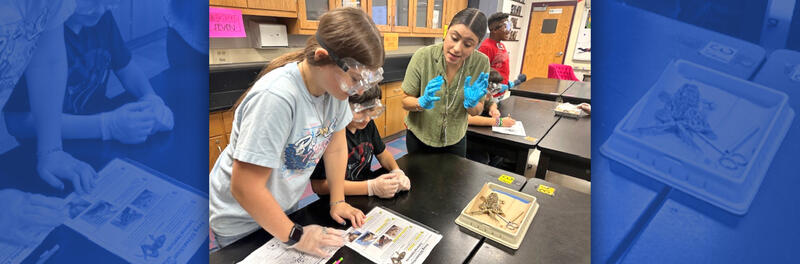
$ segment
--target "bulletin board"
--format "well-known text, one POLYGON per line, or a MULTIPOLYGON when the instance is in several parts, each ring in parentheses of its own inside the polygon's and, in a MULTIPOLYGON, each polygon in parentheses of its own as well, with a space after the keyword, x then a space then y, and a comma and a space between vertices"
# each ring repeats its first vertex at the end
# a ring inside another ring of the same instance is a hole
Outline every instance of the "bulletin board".
POLYGON ((591 61, 591 8, 587 8, 584 13, 576 43, 576 48, 573 56, 573 60, 586 61, 591 61))

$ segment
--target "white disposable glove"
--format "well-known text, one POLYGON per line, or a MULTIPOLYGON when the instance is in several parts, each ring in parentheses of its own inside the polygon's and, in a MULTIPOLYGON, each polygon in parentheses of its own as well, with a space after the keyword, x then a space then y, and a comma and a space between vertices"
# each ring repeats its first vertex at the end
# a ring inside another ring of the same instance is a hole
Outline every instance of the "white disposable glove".
POLYGON ((101 114, 102 134, 103 140, 115 139, 126 144, 134 144, 144 142, 151 133, 155 126, 155 122, 152 111, 153 103, 144 101, 126 104, 112 111, 101 114))
POLYGON ((410 180, 406 175, 401 169, 396 169, 391 171, 391 173, 393 173, 397 175, 399 182, 399 186, 400 184, 399 190, 404 191, 409 191, 411 187, 410 180))
POLYGON ((397 175, 393 173, 388 173, 380 176, 374 179, 367 181, 368 185, 368 192, 369 196, 375 195, 381 198, 389 198, 393 197, 398 190, 400 185, 397 175))
POLYGON ((64 200, 60 198, 50 197, 37 194, 32 194, 13 189, 4 189, 0 191, 0 210, 3 212, 0 217, 0 244, 6 244, 16 246, 28 246, 37 244, 42 236, 42 233, 49 232, 54 228, 62 224, 67 217, 67 211, 64 207, 64 200))
POLYGON ((151 109, 154 116, 156 122, 151 131, 151 134, 161 131, 165 131, 172 130, 174 126, 174 118, 173 114, 171 110, 158 95, 153 94, 149 94, 142 97, 139 101, 144 102, 149 102, 153 104, 151 109))
POLYGON ((292 246, 288 247, 302 252, 318 256, 323 258, 328 257, 328 253, 322 249, 330 247, 340 247, 344 245, 344 231, 336 229, 323 227, 316 225, 308 225, 303 227, 303 233, 299 241, 292 246))

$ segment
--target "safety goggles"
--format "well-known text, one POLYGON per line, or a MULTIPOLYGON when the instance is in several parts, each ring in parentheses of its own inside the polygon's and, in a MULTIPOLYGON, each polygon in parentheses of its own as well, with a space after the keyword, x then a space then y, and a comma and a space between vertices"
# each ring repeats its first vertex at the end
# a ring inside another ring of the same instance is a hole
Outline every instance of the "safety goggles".
POLYGON ((349 78, 350 80, 343 78, 339 78, 339 85, 341 89, 351 95, 364 92, 377 85, 381 81, 383 80, 383 74, 384 72, 382 67, 375 69, 370 69, 356 60, 348 57, 344 58, 340 58, 330 49, 323 42, 318 35, 315 35, 317 41, 324 50, 328 51, 328 55, 332 58, 339 68, 343 70, 349 78))
POLYGON ((507 85, 505 85, 501 83, 490 83, 488 86, 487 90, 488 94, 489 94, 493 95, 498 93, 503 92, 507 89, 507 85))
POLYGON ((505 29, 505 31, 510 31, 512 28, 512 23, 510 21, 506 20, 503 24, 495 26, 492 30, 505 29))
POLYGON ((366 102, 362 104, 356 103, 351 103, 350 105, 353 111, 353 121, 360 122, 367 120, 367 117, 373 119, 377 118, 384 112, 385 108, 379 99, 375 99, 372 101, 366 102))

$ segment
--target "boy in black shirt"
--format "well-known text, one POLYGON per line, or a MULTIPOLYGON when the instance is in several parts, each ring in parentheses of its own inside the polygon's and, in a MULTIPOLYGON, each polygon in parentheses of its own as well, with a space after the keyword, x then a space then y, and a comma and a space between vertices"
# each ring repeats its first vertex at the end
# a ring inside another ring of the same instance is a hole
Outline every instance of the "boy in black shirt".
MULTIPOLYGON (((360 95, 349 96, 350 107, 353 112, 353 120, 346 126, 346 135, 348 147, 348 163, 346 168, 345 185, 345 195, 376 195, 382 198, 392 198, 397 192, 410 189, 410 180, 398 166, 392 154, 385 150, 385 146, 372 119, 376 118, 383 112, 384 108, 380 102, 381 88, 375 87, 360 95), (391 172, 378 176, 369 169, 373 156, 377 158, 382 167, 391 172)), ((327 194, 329 190, 325 175, 324 162, 320 161, 311 176, 312 189, 318 194, 327 194)))

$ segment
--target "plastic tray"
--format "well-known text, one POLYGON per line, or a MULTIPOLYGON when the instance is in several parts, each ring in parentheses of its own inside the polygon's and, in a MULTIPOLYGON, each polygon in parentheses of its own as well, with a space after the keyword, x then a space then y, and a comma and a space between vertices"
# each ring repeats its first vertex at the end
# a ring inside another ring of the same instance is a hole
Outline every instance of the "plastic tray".
POLYGON ((460 215, 456 218, 455 222, 459 225, 512 249, 518 249, 530 226, 534 217, 538 211, 539 206, 536 197, 520 192, 490 182, 485 184, 481 190, 463 210, 460 215), (530 206, 524 214, 523 221, 520 222, 520 226, 515 232, 511 232, 506 229, 497 227, 493 224, 486 223, 475 217, 467 213, 474 203, 480 201, 478 197, 486 190, 510 194, 515 196, 528 202, 530 206))
POLYGON ((636 104, 617 125, 613 133, 600 149, 601 153, 612 159, 612 170, 623 172, 627 170, 614 169, 619 165, 624 165, 636 172, 653 178, 732 213, 742 215, 746 213, 758 189, 775 154, 790 126, 795 113, 788 105, 788 95, 761 85, 750 82, 686 61, 678 60, 670 64, 654 85, 636 104), (734 146, 741 145, 736 152, 744 155, 746 163, 734 169, 724 167, 720 162, 722 155, 698 135, 693 136, 696 147, 692 147, 675 134, 643 134, 639 128, 657 125, 656 112, 664 106, 663 92, 672 95, 687 83, 698 87, 702 104, 710 106, 714 110, 708 110, 706 116, 710 128, 717 136, 707 140, 722 150, 732 150, 734 146))

